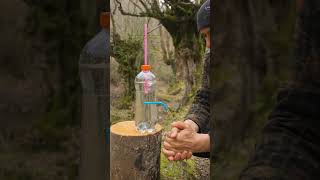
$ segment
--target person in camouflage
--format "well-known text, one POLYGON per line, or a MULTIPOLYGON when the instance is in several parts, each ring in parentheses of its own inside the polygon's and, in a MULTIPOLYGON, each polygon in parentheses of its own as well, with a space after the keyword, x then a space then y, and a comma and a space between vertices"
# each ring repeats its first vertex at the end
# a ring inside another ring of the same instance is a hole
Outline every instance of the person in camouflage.
POLYGON ((298 0, 298 4, 300 11, 297 23, 297 39, 295 55, 295 77, 294 82, 287 88, 278 93, 277 103, 269 118, 268 122, 264 128, 262 134, 262 139, 256 147, 255 152, 248 165, 242 172, 240 176, 241 180, 262 179, 286 179, 291 180, 320 179, 320 82, 320 0, 298 0))
POLYGON ((197 92, 193 103, 186 117, 184 122, 176 122, 172 123, 173 128, 170 134, 165 138, 163 152, 169 160, 181 160, 190 158, 192 154, 196 156, 209 158, 210 154, 210 140, 209 131, 210 127, 209 123, 210 119, 210 112, 209 95, 210 91, 209 80, 210 46, 211 46, 210 31, 210 0, 207 0, 200 8, 197 13, 197 27, 201 34, 204 34, 206 42, 206 52, 204 58, 204 69, 201 88, 197 92))

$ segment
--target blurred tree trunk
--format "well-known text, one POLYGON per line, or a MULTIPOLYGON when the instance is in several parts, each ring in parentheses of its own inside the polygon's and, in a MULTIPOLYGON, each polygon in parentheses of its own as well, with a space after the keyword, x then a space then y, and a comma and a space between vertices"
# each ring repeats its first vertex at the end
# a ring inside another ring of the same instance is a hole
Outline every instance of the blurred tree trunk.
POLYGON ((213 91, 212 96, 212 100, 213 104, 212 108, 213 116, 212 122, 213 136, 211 151, 213 162, 217 161, 229 168, 223 168, 229 173, 222 171, 216 172, 214 167, 211 168, 213 176, 218 179, 225 179, 224 175, 228 174, 229 177, 238 174, 241 169, 237 161, 237 167, 230 165, 233 157, 228 153, 233 151, 243 157, 242 162, 242 167, 246 163, 249 153, 252 149, 261 129, 274 102, 273 96, 281 83, 290 77, 291 67, 288 61, 288 52, 292 42, 295 10, 294 2, 290 1, 243 1, 219 0, 215 2, 212 18, 213 27, 213 54, 211 68, 211 82, 213 91), (233 168, 233 172, 229 170, 233 168))
POLYGON ((184 96, 182 100, 182 104, 185 104, 188 100, 193 87, 196 85, 196 76, 194 75, 197 68, 201 63, 200 54, 200 46, 199 42, 195 28, 189 28, 196 26, 195 22, 191 21, 189 23, 179 24, 179 25, 173 22, 161 20, 160 21, 167 30, 173 38, 173 44, 175 48, 176 74, 177 78, 184 80, 185 87, 185 91, 184 96))
POLYGON ((171 49, 170 42, 170 38, 168 32, 167 34, 165 30, 161 25, 159 30, 160 34, 160 39, 161 47, 163 54, 163 58, 164 62, 168 65, 170 65, 174 75, 176 75, 176 63, 174 55, 174 51, 172 47, 171 49))
POLYGON ((192 91, 192 89, 197 83, 196 84, 197 79, 196 78, 195 73, 197 66, 201 64, 200 55, 199 45, 196 43, 197 41, 196 37, 193 38, 185 37, 179 45, 175 45, 176 49, 175 58, 177 63, 176 64, 176 73, 177 77, 184 80, 185 88, 185 90, 183 98, 181 103, 184 104, 189 100, 189 96, 192 91))

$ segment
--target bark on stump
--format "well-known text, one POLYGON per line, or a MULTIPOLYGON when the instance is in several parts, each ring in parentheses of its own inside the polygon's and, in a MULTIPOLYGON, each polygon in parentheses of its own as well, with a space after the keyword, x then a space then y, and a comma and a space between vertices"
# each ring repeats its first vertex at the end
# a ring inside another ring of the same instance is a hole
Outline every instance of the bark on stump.
POLYGON ((151 133, 146 133, 142 134, 136 131, 135 125, 134 121, 123 121, 125 122, 120 122, 111 126, 110 141, 110 153, 111 163, 110 167, 112 180, 126 180, 130 179, 143 180, 155 180, 160 179, 160 164, 161 142, 162 137, 161 134, 162 130, 161 126, 157 124, 155 132, 151 133))

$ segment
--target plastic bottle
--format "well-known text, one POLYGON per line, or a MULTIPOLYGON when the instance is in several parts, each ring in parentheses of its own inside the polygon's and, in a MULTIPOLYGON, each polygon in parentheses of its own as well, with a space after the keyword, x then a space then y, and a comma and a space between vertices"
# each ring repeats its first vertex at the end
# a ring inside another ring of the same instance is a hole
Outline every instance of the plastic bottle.
POLYGON ((108 130, 109 124, 109 111, 107 110, 109 105, 109 14, 106 12, 102 12, 100 18, 101 31, 96 34, 85 46, 81 52, 79 64, 79 72, 82 88, 81 139, 81 150, 80 167, 79 171, 80 175, 80 180, 86 180, 91 179, 100 180, 105 179, 109 171, 106 171, 109 165, 108 160, 109 152, 109 134, 108 130))
POLYGON ((149 132, 153 132, 157 121, 157 107, 156 105, 146 104, 143 102, 155 102, 156 100, 156 78, 154 74, 150 71, 152 66, 148 65, 142 65, 141 68, 141 72, 136 76, 135 81, 136 96, 135 107, 135 124, 137 128, 137 130, 141 132, 142 133, 149 132))

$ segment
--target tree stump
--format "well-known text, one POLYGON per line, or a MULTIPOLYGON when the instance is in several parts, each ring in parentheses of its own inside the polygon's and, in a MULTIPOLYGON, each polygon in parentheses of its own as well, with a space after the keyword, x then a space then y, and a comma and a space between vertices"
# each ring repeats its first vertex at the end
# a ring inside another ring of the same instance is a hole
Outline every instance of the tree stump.
POLYGON ((162 132, 162 127, 157 124, 155 132, 151 133, 141 133, 137 131, 135 125, 134 121, 123 121, 125 122, 120 122, 111 126, 110 139, 110 153, 111 163, 110 167, 111 177, 112 180, 126 180, 130 179, 143 180, 155 180, 160 179, 160 160, 162 132))

